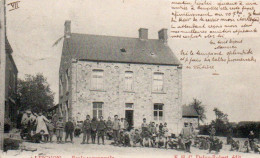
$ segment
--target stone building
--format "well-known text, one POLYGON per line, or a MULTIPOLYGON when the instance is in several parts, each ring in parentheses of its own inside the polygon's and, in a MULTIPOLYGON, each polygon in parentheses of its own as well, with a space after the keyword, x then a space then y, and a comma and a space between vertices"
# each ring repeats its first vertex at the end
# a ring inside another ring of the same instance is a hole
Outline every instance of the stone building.
POLYGON ((12 56, 13 51, 9 43, 7 37, 6 40, 6 62, 5 89, 5 124, 7 124, 11 126, 12 127, 16 126, 16 119, 18 114, 17 95, 17 80, 18 70, 12 56))
POLYGON ((199 124, 199 115, 195 108, 194 107, 189 105, 189 106, 184 105, 182 108, 182 117, 183 123, 187 123, 192 124, 192 125, 194 128, 198 128, 199 124))
POLYGON ((167 122, 170 130, 177 133, 180 129, 182 114, 181 106, 182 90, 182 68, 181 64, 167 44, 167 29, 161 29, 158 33, 158 39, 148 39, 148 29, 139 28, 139 38, 121 37, 72 33, 71 32, 71 21, 65 21, 65 32, 59 74, 59 91, 60 89, 59 97, 60 111, 66 121, 70 116, 76 120, 84 120, 86 115, 98 117, 102 116, 106 119, 112 117, 116 114, 121 118, 126 118, 132 127, 140 127, 143 118, 147 118, 147 122, 154 121, 157 123, 161 123, 167 122))

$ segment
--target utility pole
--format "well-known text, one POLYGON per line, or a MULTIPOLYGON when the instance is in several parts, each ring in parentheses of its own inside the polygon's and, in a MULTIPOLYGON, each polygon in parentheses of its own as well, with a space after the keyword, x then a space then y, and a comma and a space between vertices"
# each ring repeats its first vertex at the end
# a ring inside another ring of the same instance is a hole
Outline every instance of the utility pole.
POLYGON ((4 126, 5 108, 5 79, 6 61, 6 51, 5 47, 6 33, 6 17, 5 4, 5 0, 0 0, 0 150, 3 150, 4 132, 4 126))

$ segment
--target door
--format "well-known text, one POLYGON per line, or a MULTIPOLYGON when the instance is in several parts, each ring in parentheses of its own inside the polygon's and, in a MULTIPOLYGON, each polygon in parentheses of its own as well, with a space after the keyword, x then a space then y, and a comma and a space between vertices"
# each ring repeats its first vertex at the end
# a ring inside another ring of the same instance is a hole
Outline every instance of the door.
POLYGON ((129 125, 129 126, 127 130, 129 131, 133 128, 134 124, 133 116, 134 112, 133 110, 125 110, 125 118, 129 125))

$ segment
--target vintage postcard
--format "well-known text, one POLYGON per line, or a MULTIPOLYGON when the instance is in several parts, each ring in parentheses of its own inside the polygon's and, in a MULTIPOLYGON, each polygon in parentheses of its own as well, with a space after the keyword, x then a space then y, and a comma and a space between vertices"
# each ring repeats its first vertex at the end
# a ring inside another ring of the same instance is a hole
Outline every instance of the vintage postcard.
POLYGON ((260 68, 260 0, 254 0, 62 0, 0 0, 0 131, 0 158, 107 158, 144 157, 155 158, 159 157, 168 158, 255 158, 260 157, 260 68))

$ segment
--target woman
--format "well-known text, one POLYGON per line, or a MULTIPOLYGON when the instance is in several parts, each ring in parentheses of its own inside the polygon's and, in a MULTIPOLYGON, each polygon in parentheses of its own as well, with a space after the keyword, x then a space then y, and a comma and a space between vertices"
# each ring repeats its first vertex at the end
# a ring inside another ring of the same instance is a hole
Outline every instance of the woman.
POLYGON ((49 123, 49 121, 44 115, 43 116, 41 111, 38 115, 37 119, 36 117, 36 122, 37 126, 36 129, 36 133, 40 133, 41 130, 45 131, 44 132, 44 137, 45 143, 48 139, 48 137, 49 133, 46 125, 46 122, 49 123))

